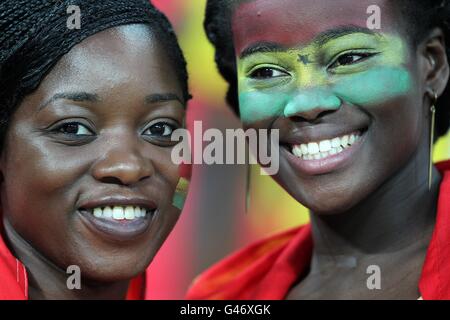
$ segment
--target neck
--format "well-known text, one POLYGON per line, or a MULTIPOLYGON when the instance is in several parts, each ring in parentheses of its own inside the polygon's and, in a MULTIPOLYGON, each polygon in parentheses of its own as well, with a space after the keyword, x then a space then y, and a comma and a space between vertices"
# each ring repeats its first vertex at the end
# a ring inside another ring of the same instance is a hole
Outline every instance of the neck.
POLYGON ((13 253, 27 268, 28 277, 29 299, 34 300, 46 299, 51 300, 87 300, 108 299, 121 300, 125 298, 129 282, 125 281, 105 284, 94 284, 83 281, 81 284, 81 289, 68 289, 68 279, 73 273, 68 273, 54 264, 38 252, 19 235, 13 228, 5 217, 4 222, 6 240, 13 253))
POLYGON ((314 244, 313 263, 312 268, 329 267, 330 264, 338 264, 344 266, 351 266, 355 261, 374 256, 384 256, 388 259, 401 252, 427 248, 434 226, 440 182, 441 178, 439 172, 433 167, 432 187, 429 191, 427 168, 428 159, 423 151, 421 157, 415 157, 402 169, 363 201, 349 210, 336 215, 319 215, 312 213, 311 218, 314 244))

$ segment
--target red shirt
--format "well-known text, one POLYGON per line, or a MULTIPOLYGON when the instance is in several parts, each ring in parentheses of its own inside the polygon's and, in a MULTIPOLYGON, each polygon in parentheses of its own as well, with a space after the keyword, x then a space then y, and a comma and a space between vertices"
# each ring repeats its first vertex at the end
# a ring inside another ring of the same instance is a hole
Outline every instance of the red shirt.
MULTIPOLYGON (((306 275, 311 261, 313 244, 310 224, 271 237, 256 243, 234 254, 212 267, 197 278, 194 282, 187 295, 187 299, 261 300, 280 300, 285 298, 291 288, 302 275, 306 275)), ((450 299, 450 160, 436 165, 443 176, 439 194, 436 223, 430 244, 428 248, 419 284, 419 290, 423 299, 450 299)))
MULTIPOLYGON (((28 280, 26 268, 20 261, 13 256, 7 247, 0 233, 0 300, 28 300, 28 280)), ((133 279, 130 283, 126 299, 129 300, 133 300, 144 299, 145 295, 145 274, 133 279)))

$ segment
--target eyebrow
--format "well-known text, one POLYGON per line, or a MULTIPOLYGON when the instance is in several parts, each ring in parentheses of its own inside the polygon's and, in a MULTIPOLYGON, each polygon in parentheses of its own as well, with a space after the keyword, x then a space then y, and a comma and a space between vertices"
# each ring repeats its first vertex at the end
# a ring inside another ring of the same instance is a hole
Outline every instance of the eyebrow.
POLYGON ((278 52, 282 52, 287 50, 287 48, 278 44, 269 42, 259 42, 243 50, 241 54, 240 55, 240 59, 243 59, 251 55, 258 53, 267 53, 278 52))
MULTIPOLYGON (((98 95, 93 93, 83 92, 66 92, 64 93, 58 93, 53 96, 43 104, 39 106, 38 110, 40 111, 55 101, 62 99, 66 100, 70 100, 78 102, 91 102, 95 103, 101 101, 98 95)), ((151 94, 145 97, 145 103, 148 104, 171 101, 179 101, 183 105, 183 101, 176 94, 170 93, 164 93, 162 94, 151 94)))
MULTIPOLYGON (((362 33, 370 35, 377 35, 377 33, 370 29, 352 25, 348 25, 333 29, 323 32, 318 35, 312 40, 312 44, 318 45, 322 45, 332 40, 351 34, 358 33, 362 33)), ((267 42, 259 42, 254 44, 243 50, 240 55, 240 59, 243 59, 253 54, 259 53, 278 52, 284 52, 290 49, 277 43, 267 42)))
POLYGON ((54 95, 48 100, 44 103, 38 108, 39 111, 43 109, 55 101, 62 99, 75 101, 80 102, 97 102, 100 100, 97 94, 90 93, 86 92, 66 92, 64 93, 58 93, 54 95))
POLYGON ((162 94, 158 93, 156 94, 152 94, 145 97, 145 101, 147 104, 151 104, 163 102, 173 101, 177 101, 184 105, 184 103, 182 99, 177 95, 173 93, 164 93, 162 94))

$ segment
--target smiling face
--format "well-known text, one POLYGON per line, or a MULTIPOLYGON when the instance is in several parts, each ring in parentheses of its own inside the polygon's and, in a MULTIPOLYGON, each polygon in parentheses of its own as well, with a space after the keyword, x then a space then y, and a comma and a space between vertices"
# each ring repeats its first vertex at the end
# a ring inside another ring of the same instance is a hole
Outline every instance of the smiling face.
POLYGON ((178 167, 171 162, 172 143, 170 137, 173 130, 183 126, 185 112, 182 87, 161 43, 146 25, 132 25, 110 29, 92 36, 76 46, 61 59, 36 90, 21 103, 10 122, 1 161, 3 180, 1 186, 2 210, 8 225, 40 254, 65 271, 68 265, 79 265, 83 278, 94 281, 115 281, 129 279, 144 271, 175 224, 179 213, 171 204, 178 178, 178 167))
POLYGON ((246 127, 279 129, 281 143, 280 170, 275 179, 297 200, 317 213, 339 213, 352 207, 367 197, 409 161, 420 145, 426 141, 428 116, 423 101, 425 86, 417 54, 401 30, 405 30, 389 1, 361 1, 347 0, 325 1, 291 0, 275 1, 256 0, 244 2, 236 6, 233 12, 232 27, 238 67, 239 100, 241 117, 246 127), (367 8, 374 4, 380 6, 382 14, 381 30, 369 30, 367 8))

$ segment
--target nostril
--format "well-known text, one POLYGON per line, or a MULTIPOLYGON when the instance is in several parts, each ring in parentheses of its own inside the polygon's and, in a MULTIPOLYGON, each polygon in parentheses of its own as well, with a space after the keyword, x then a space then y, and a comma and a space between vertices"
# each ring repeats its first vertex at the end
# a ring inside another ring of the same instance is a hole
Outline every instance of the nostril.
POLYGON ((104 183, 109 184, 126 185, 126 183, 122 182, 119 178, 111 176, 107 176, 100 179, 101 182, 104 183))
POLYGON ((299 122, 306 121, 305 119, 299 116, 293 116, 291 117, 290 117, 293 122, 299 122))
POLYGON ((146 179, 150 178, 150 175, 149 175, 142 177, 138 180, 141 181, 142 181, 146 179))
POLYGON ((319 110, 315 111, 312 111, 306 114, 306 113, 302 116, 297 114, 289 117, 293 122, 307 122, 314 123, 319 121, 329 114, 336 112, 336 110, 319 110))

